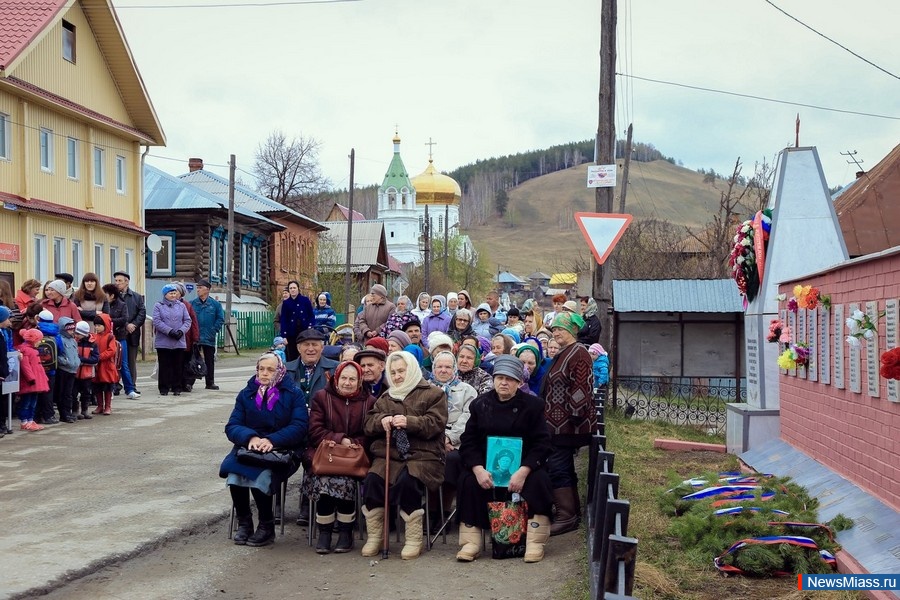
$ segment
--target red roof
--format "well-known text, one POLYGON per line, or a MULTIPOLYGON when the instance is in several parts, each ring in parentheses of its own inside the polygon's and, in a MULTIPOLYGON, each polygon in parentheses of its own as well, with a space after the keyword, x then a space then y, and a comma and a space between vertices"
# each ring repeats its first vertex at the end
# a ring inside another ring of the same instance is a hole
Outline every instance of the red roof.
MULTIPOLYGON (((345 219, 349 220, 349 208, 337 203, 335 205, 341 212, 345 218, 345 219)), ((366 220, 364 215, 358 211, 354 210, 353 213, 353 221, 361 221, 366 220)))
POLYGON ((0 201, 8 207, 19 208, 33 212, 42 213, 79 221, 105 225, 143 235, 149 235, 149 232, 130 221, 112 217, 82 209, 65 206, 34 198, 28 199, 15 195, 0 191, 0 201))
POLYGON ((26 2, 16 2, 8 1, 0 2, 0 70, 6 69, 9 65, 43 29, 66 4, 66 0, 30 0, 26 2))
POLYGON ((398 273, 402 273, 402 267, 403 263, 402 263, 396 258, 389 254, 388 257, 388 267, 390 271, 398 273))

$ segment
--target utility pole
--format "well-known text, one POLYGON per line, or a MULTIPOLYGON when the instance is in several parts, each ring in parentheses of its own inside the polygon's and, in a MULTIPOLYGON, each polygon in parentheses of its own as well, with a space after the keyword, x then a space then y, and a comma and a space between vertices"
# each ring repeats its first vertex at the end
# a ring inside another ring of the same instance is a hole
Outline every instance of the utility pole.
POLYGON ((236 238, 234 219, 234 206, 236 159, 235 155, 231 153, 229 164, 228 208, 227 227, 226 264, 224 271, 226 290, 226 304, 225 308, 226 322, 225 351, 237 348, 232 331, 233 320, 232 315, 234 263, 234 245, 236 238))
MULTIPOLYGON (((602 0, 601 5, 600 76, 598 121, 598 130, 596 142, 596 165, 615 164, 615 132, 614 125, 617 0, 602 0)), ((606 322, 600 339, 609 343, 609 310, 612 305, 612 281, 609 270, 600 265, 596 265, 593 279, 592 294, 598 302, 600 320, 606 322)), ((598 213, 612 213, 615 188, 609 187, 600 187, 595 190, 595 208, 598 213)))
POLYGON ((626 144, 625 143, 623 173, 618 213, 623 215, 625 212, 625 204, 628 182, 629 173, 632 150, 632 143, 633 125, 629 124, 627 131, 626 144))
POLYGON ((423 227, 424 245, 424 291, 428 291, 430 283, 431 257, 431 226, 428 207, 426 203, 425 207, 423 227))
POLYGON ((446 281, 449 277, 448 264, 448 254, 449 232, 449 204, 445 204, 445 212, 443 228, 444 230, 444 245, 443 268, 443 275, 446 281))
POLYGON ((346 243, 347 248, 346 257, 346 268, 344 286, 344 308, 349 323, 351 311, 350 307, 351 289, 351 254, 352 240, 354 181, 355 149, 351 148, 350 159, 349 201, 348 212, 347 240, 346 243))

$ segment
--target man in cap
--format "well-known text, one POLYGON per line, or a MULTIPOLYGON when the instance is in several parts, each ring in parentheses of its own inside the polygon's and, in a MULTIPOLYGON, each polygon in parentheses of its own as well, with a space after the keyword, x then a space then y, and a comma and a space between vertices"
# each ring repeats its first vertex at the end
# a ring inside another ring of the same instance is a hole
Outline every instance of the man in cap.
POLYGON ((64 294, 66 298, 70 299, 75 291, 73 287, 74 278, 72 274, 63 272, 54 274, 55 279, 62 280, 66 286, 66 290, 64 294))
POLYGON ((225 321, 224 311, 220 303, 210 295, 211 283, 206 279, 201 279, 197 284, 197 297, 190 302, 196 315, 199 328, 199 346, 203 354, 204 360, 206 366, 205 387, 210 390, 216 390, 220 389, 215 383, 214 371, 217 334, 221 331, 225 321))
POLYGON ((363 374, 363 386, 366 391, 377 398, 387 389, 388 385, 387 381, 384 375, 386 358, 386 353, 380 349, 371 345, 367 345, 364 349, 357 352, 353 359, 361 367, 363 374))
POLYGON ((415 317, 403 325, 402 331, 405 332, 410 339, 410 343, 418 346, 427 354, 428 350, 427 346, 422 343, 422 333, 420 321, 415 317))
POLYGON ((305 393, 307 404, 311 401, 313 394, 324 388, 327 382, 326 374, 331 375, 338 363, 322 355, 325 343, 325 336, 316 330, 311 328, 300 332, 296 338, 296 345, 299 355, 298 359, 287 363, 286 368, 293 378, 298 387, 305 393))
POLYGON ((395 309, 395 305, 389 300, 386 288, 380 284, 373 284, 366 299, 365 307, 356 320, 354 327, 355 339, 362 343, 371 338, 375 337, 382 326, 395 309))
MULTIPOLYGON (((125 326, 126 332, 125 340, 128 348, 127 352, 129 371, 136 381, 136 360, 137 352, 141 342, 141 333, 146 317, 146 312, 144 296, 133 291, 130 287, 130 275, 123 271, 116 271, 114 275, 114 281, 127 308, 128 320, 125 326)), ((135 394, 139 394, 138 390, 134 390, 135 394)))

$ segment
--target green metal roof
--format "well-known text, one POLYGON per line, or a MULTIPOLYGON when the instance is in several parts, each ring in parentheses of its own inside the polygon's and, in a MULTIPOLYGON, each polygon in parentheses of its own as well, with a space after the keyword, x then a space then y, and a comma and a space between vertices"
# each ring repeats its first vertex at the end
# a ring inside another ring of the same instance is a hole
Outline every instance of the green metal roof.
POLYGON ((391 187, 400 190, 405 187, 412 192, 413 188, 407 171, 399 152, 399 143, 398 143, 391 162, 385 175, 380 191, 386 190, 391 187))

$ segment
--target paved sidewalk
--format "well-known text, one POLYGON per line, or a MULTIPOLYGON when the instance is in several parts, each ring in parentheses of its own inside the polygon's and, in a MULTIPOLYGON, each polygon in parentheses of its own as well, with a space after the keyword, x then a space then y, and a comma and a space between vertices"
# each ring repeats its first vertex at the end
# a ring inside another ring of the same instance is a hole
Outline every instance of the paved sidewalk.
POLYGON ((40 432, 20 432, 14 419, 15 433, 0 440, 0 599, 33 596, 109 564, 153 548, 165 540, 222 518, 231 506, 217 467, 230 448, 223 432, 236 395, 251 375, 257 352, 217 361, 216 378, 220 391, 204 390, 201 380, 194 392, 177 397, 159 395, 150 376, 154 363, 139 363, 138 387, 143 397, 131 401, 122 395, 114 397, 111 416, 95 415, 92 420, 51 426, 40 432))

